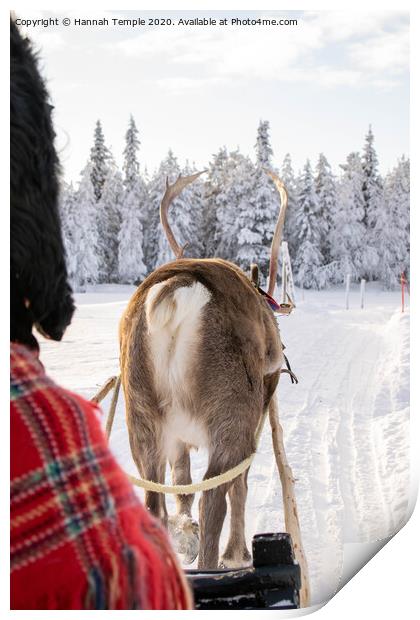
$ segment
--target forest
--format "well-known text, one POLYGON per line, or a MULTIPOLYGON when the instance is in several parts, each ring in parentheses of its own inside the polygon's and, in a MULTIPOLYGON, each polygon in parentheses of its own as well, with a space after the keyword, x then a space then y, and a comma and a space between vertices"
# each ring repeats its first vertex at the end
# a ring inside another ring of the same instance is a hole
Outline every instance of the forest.
MULTIPOLYGON (((368 129, 361 152, 351 152, 335 175, 324 153, 320 154, 314 166, 308 159, 301 171, 294 171, 289 153, 278 166, 271 146, 269 121, 261 120, 257 130, 254 158, 223 146, 211 158, 203 175, 185 190, 173 203, 168 217, 180 245, 188 244, 184 256, 198 258, 219 257, 233 262, 247 271, 252 262, 258 263, 263 275, 267 275, 270 246, 279 208, 278 192, 264 170, 273 169, 285 183, 290 198, 283 239, 288 242, 295 284, 305 289, 322 289, 343 283, 348 273, 354 283, 360 280, 379 281, 387 290, 398 286, 402 271, 409 278, 409 241, 410 161, 403 154, 386 175, 381 177, 372 128, 368 129)), ((138 284, 156 267, 174 258, 160 226, 159 208, 167 180, 173 183, 179 174, 188 175, 197 171, 194 163, 188 161, 181 165, 170 148, 156 171, 150 176, 141 158, 140 139, 135 120, 131 115, 126 133, 122 170, 117 167, 113 154, 107 146, 101 121, 96 122, 90 155, 77 184, 63 182, 60 194, 60 213, 70 279, 75 291, 84 291, 87 284, 106 283, 138 284)))

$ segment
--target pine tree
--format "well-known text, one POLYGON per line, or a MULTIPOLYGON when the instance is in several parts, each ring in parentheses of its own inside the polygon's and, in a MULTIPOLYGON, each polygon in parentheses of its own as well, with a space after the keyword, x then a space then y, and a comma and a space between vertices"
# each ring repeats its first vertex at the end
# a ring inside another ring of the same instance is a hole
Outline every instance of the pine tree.
POLYGON ((75 278, 77 266, 77 259, 75 247, 75 236, 77 204, 76 192, 72 183, 68 184, 63 182, 60 189, 59 202, 59 208, 62 234, 66 257, 67 272, 71 285, 75 286, 75 278))
POLYGON ((146 237, 145 224, 147 220, 147 203, 148 199, 146 185, 140 174, 140 166, 138 160, 138 153, 140 146, 137 127, 133 117, 131 115, 125 136, 124 161, 123 166, 124 178, 123 182, 124 188, 123 200, 120 209, 121 222, 119 235, 118 262, 118 272, 121 279, 126 283, 132 284, 140 282, 146 275, 148 271, 145 257, 146 237))
MULTIPOLYGON (((374 136, 370 125, 366 136, 364 149, 362 159, 363 177, 364 212, 363 223, 366 228, 371 230, 375 227, 378 211, 381 207, 383 199, 383 183, 378 171, 378 159, 374 145, 374 136)), ((367 277, 371 277, 372 273, 366 273, 367 277)))
POLYGON ((131 189, 138 179, 139 175, 139 164, 137 156, 139 150, 140 144, 138 136, 138 131, 133 117, 131 114, 129 121, 129 125, 125 137, 125 148, 123 152, 124 160, 123 166, 124 178, 124 184, 126 188, 131 189))
POLYGON ((121 263, 119 267, 119 272, 124 281, 130 283, 140 282, 149 270, 145 256, 147 243, 147 217, 148 197, 146 184, 140 174, 140 168, 138 160, 138 153, 140 145, 137 128, 133 116, 130 116, 129 125, 125 137, 125 143, 123 168, 124 176, 124 193, 123 202, 120 209, 121 216, 120 239, 122 246, 119 250, 119 259, 121 263), (128 247, 132 241, 134 247, 128 247))
POLYGON ((98 257, 98 235, 96 211, 96 200, 92 178, 92 169, 89 162, 81 173, 81 180, 77 190, 75 203, 76 207, 74 214, 74 222, 72 227, 74 235, 74 243, 72 249, 75 258, 74 275, 76 288, 80 290, 85 290, 86 284, 93 284, 97 282, 100 267, 98 257))
POLYGON ((110 152, 106 146, 105 143, 102 127, 100 120, 98 120, 95 127, 94 136, 94 144, 90 153, 91 175, 91 179, 94 189, 95 198, 97 202, 100 200, 104 183, 109 169, 110 152))
POLYGON ((246 222, 252 215, 253 206, 252 201, 252 195, 255 172, 255 167, 250 159, 237 150, 230 153, 226 165, 226 174, 223 187, 217 197, 216 226, 215 238, 216 242, 215 256, 243 265, 249 270, 248 256, 244 242, 244 237, 240 255, 238 246, 241 227, 241 222, 246 222))
POLYGON ((401 228, 404 232, 404 242, 405 252, 402 258, 404 262, 404 269, 407 277, 409 276, 410 268, 410 184, 410 160, 403 156, 399 162, 398 167, 397 182, 395 183, 399 197, 398 204, 399 214, 402 224, 401 228))
POLYGON ((366 245, 366 236, 367 232, 364 224, 365 204, 363 190, 363 170, 361 158, 358 153, 354 152, 347 157, 346 163, 340 166, 344 172, 339 184, 337 205, 334 214, 330 237, 332 262, 330 266, 331 276, 331 281, 335 283, 341 283, 345 281, 346 275, 350 274, 352 280, 357 281, 363 276, 367 259, 372 256, 370 247, 366 245))
POLYGON ((99 251, 101 263, 101 267, 99 273, 99 281, 104 282, 118 282, 119 276, 118 264, 119 250, 119 237, 121 226, 122 210, 125 197, 122 176, 116 165, 111 164, 103 186, 101 198, 98 204, 100 237, 99 235, 99 251))
POLYGON ((296 225, 298 232, 298 247, 294 266, 295 280, 298 285, 304 288, 313 288, 318 289, 324 287, 327 283, 327 279, 322 271, 323 259, 320 248, 324 230, 320 215, 320 204, 315 188, 314 176, 308 159, 298 182, 298 200, 296 218, 296 225))
POLYGON ((205 257, 212 257, 217 255, 217 247, 220 242, 217 218, 218 209, 226 204, 225 192, 227 183, 227 165, 228 155, 226 147, 222 147, 213 157, 208 166, 208 171, 203 182, 203 213, 202 226, 203 252, 205 257))
POLYGON ((125 193, 123 206, 121 210, 122 218, 118 241, 118 267, 119 279, 122 283, 133 284, 138 284, 147 276, 147 269, 144 262, 143 245, 143 226, 136 191, 129 191, 125 193))
POLYGON ((405 272, 408 276, 409 262, 409 203, 410 199, 409 176, 409 161, 403 157, 385 179, 385 198, 379 211, 374 231, 379 258, 376 276, 384 284, 385 288, 393 289, 399 285, 401 273, 405 272))
POLYGON ((323 264, 328 264, 331 260, 331 246, 330 233, 335 212, 337 206, 336 185, 334 177, 329 163, 325 155, 320 153, 316 169, 315 184, 315 190, 318 197, 319 205, 319 215, 320 219, 319 226, 321 234, 320 245, 320 249, 323 259, 323 264))
POLYGON ((245 270, 249 269, 250 264, 254 262, 258 264, 263 278, 268 276, 270 248, 279 210, 279 196, 271 180, 264 170, 273 170, 272 157, 273 153, 269 138, 269 121, 261 121, 258 128, 256 146, 256 166, 252 176, 252 182, 246 209, 241 209, 238 240, 238 251, 237 255, 240 266, 245 270))
POLYGON ((62 180, 60 187, 58 204, 60 220, 61 230, 64 244, 71 236, 70 213, 74 199, 74 190, 72 182, 69 184, 62 180))
POLYGON ((257 136, 257 140, 255 145, 256 153, 257 166, 267 169, 271 169, 272 163, 273 151, 270 142, 269 129, 270 131, 269 122, 267 121, 263 121, 261 120, 258 127, 257 136))

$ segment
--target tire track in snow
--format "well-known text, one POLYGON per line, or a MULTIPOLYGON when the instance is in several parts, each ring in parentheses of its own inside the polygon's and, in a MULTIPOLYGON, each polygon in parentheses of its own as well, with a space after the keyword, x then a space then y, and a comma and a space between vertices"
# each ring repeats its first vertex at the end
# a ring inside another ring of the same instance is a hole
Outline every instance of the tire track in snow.
MULTIPOLYGON (((314 603, 328 599, 335 591, 338 583, 342 560, 342 547, 340 538, 342 503, 336 476, 338 453, 335 440, 338 421, 331 397, 331 390, 326 388, 325 379, 331 376, 334 364, 341 369, 343 365, 344 354, 332 356, 330 350, 333 346, 326 332, 321 329, 321 337, 316 339, 310 347, 306 341, 307 350, 318 361, 315 373, 307 372, 302 377, 307 395, 303 406, 298 413, 298 422, 286 441, 286 449, 297 479, 296 491, 303 537, 309 566, 314 603)), ((342 381, 341 377, 336 377, 337 387, 342 381)))
POLYGON ((366 542, 376 539, 379 531, 388 517, 388 509, 377 476, 377 464, 371 423, 375 390, 377 379, 378 362, 384 354, 384 340, 382 334, 370 333, 368 347, 364 341, 359 344, 359 348, 354 359, 358 361, 350 365, 345 397, 342 404, 343 416, 339 432, 339 440, 341 444, 341 471, 340 480, 344 505, 344 513, 343 542, 366 542))
POLYGON ((407 517, 409 494, 409 323, 409 315, 396 312, 387 325, 385 336, 388 346, 378 370, 379 382, 373 405, 372 421, 375 453, 378 466, 378 482, 381 486, 388 512, 388 525, 375 533, 381 539, 393 534, 401 528, 407 517))
MULTIPOLYGON (((305 348, 299 359, 299 365, 303 370, 299 374, 300 382, 298 386, 290 386, 290 396, 296 401, 303 396, 303 401, 298 408, 290 402, 289 391, 281 381, 278 392, 280 413, 285 435, 286 452, 296 480, 296 494, 301 524, 303 542, 307 556, 314 604, 330 597, 338 585, 342 560, 342 547, 340 538, 342 505, 339 486, 335 474, 339 458, 336 437, 339 422, 337 412, 331 405, 325 379, 330 377, 334 366, 342 367, 345 356, 344 349, 341 355, 341 359, 337 359, 334 343, 328 346, 328 327, 314 333, 312 329, 304 338, 305 348)), ((265 531, 272 520, 274 490, 280 487, 276 466, 273 464, 266 496, 267 508, 257 520, 257 531, 265 531)), ((293 357, 298 359, 299 351, 293 349, 293 357)), ((277 505, 277 511, 282 505, 281 493, 277 505)), ((344 382, 344 378, 337 378, 338 384, 344 382)))

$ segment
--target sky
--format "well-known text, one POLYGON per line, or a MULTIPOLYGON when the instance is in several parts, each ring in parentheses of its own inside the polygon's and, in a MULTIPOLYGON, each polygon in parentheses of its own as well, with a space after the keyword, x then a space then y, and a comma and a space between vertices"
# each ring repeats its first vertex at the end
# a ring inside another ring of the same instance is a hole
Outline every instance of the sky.
POLYGON ((66 180, 76 181, 89 155, 96 119, 102 120, 106 143, 121 166, 125 134, 130 114, 134 116, 140 133, 141 147, 139 155, 141 166, 151 174, 171 147, 181 164, 187 161, 203 168, 222 145, 253 156, 257 127, 260 119, 269 120, 275 165, 280 166, 286 153, 290 153, 296 171, 302 168, 307 158, 315 165, 319 152, 324 152, 336 173, 349 152, 362 149, 369 124, 373 127, 382 174, 391 169, 402 154, 409 155, 409 16, 407 12, 290 11, 286 12, 134 11, 73 12, 27 11, 16 12, 19 19, 58 18, 59 25, 24 27, 40 51, 41 69, 47 81, 53 105, 58 148, 66 180), (295 26, 233 26, 229 20, 234 17, 298 19, 295 26), (147 26, 113 26, 112 19, 151 18, 172 18, 172 25, 147 26), (178 26, 178 18, 191 19, 197 17, 229 18, 227 26, 178 26), (108 26, 84 26, 73 23, 75 19, 108 19, 108 26), (61 22, 66 16, 72 21, 66 28, 61 22))

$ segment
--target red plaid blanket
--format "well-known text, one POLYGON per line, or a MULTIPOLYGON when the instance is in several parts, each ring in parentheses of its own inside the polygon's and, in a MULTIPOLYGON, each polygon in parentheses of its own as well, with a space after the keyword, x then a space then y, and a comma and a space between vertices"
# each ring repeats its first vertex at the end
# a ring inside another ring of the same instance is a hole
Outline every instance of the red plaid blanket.
POLYGON ((164 529, 140 504, 129 482, 109 451, 99 423, 97 406, 58 386, 46 376, 37 352, 13 343, 11 349, 11 609, 183 609, 191 607, 190 593, 184 577, 171 549, 164 529))

